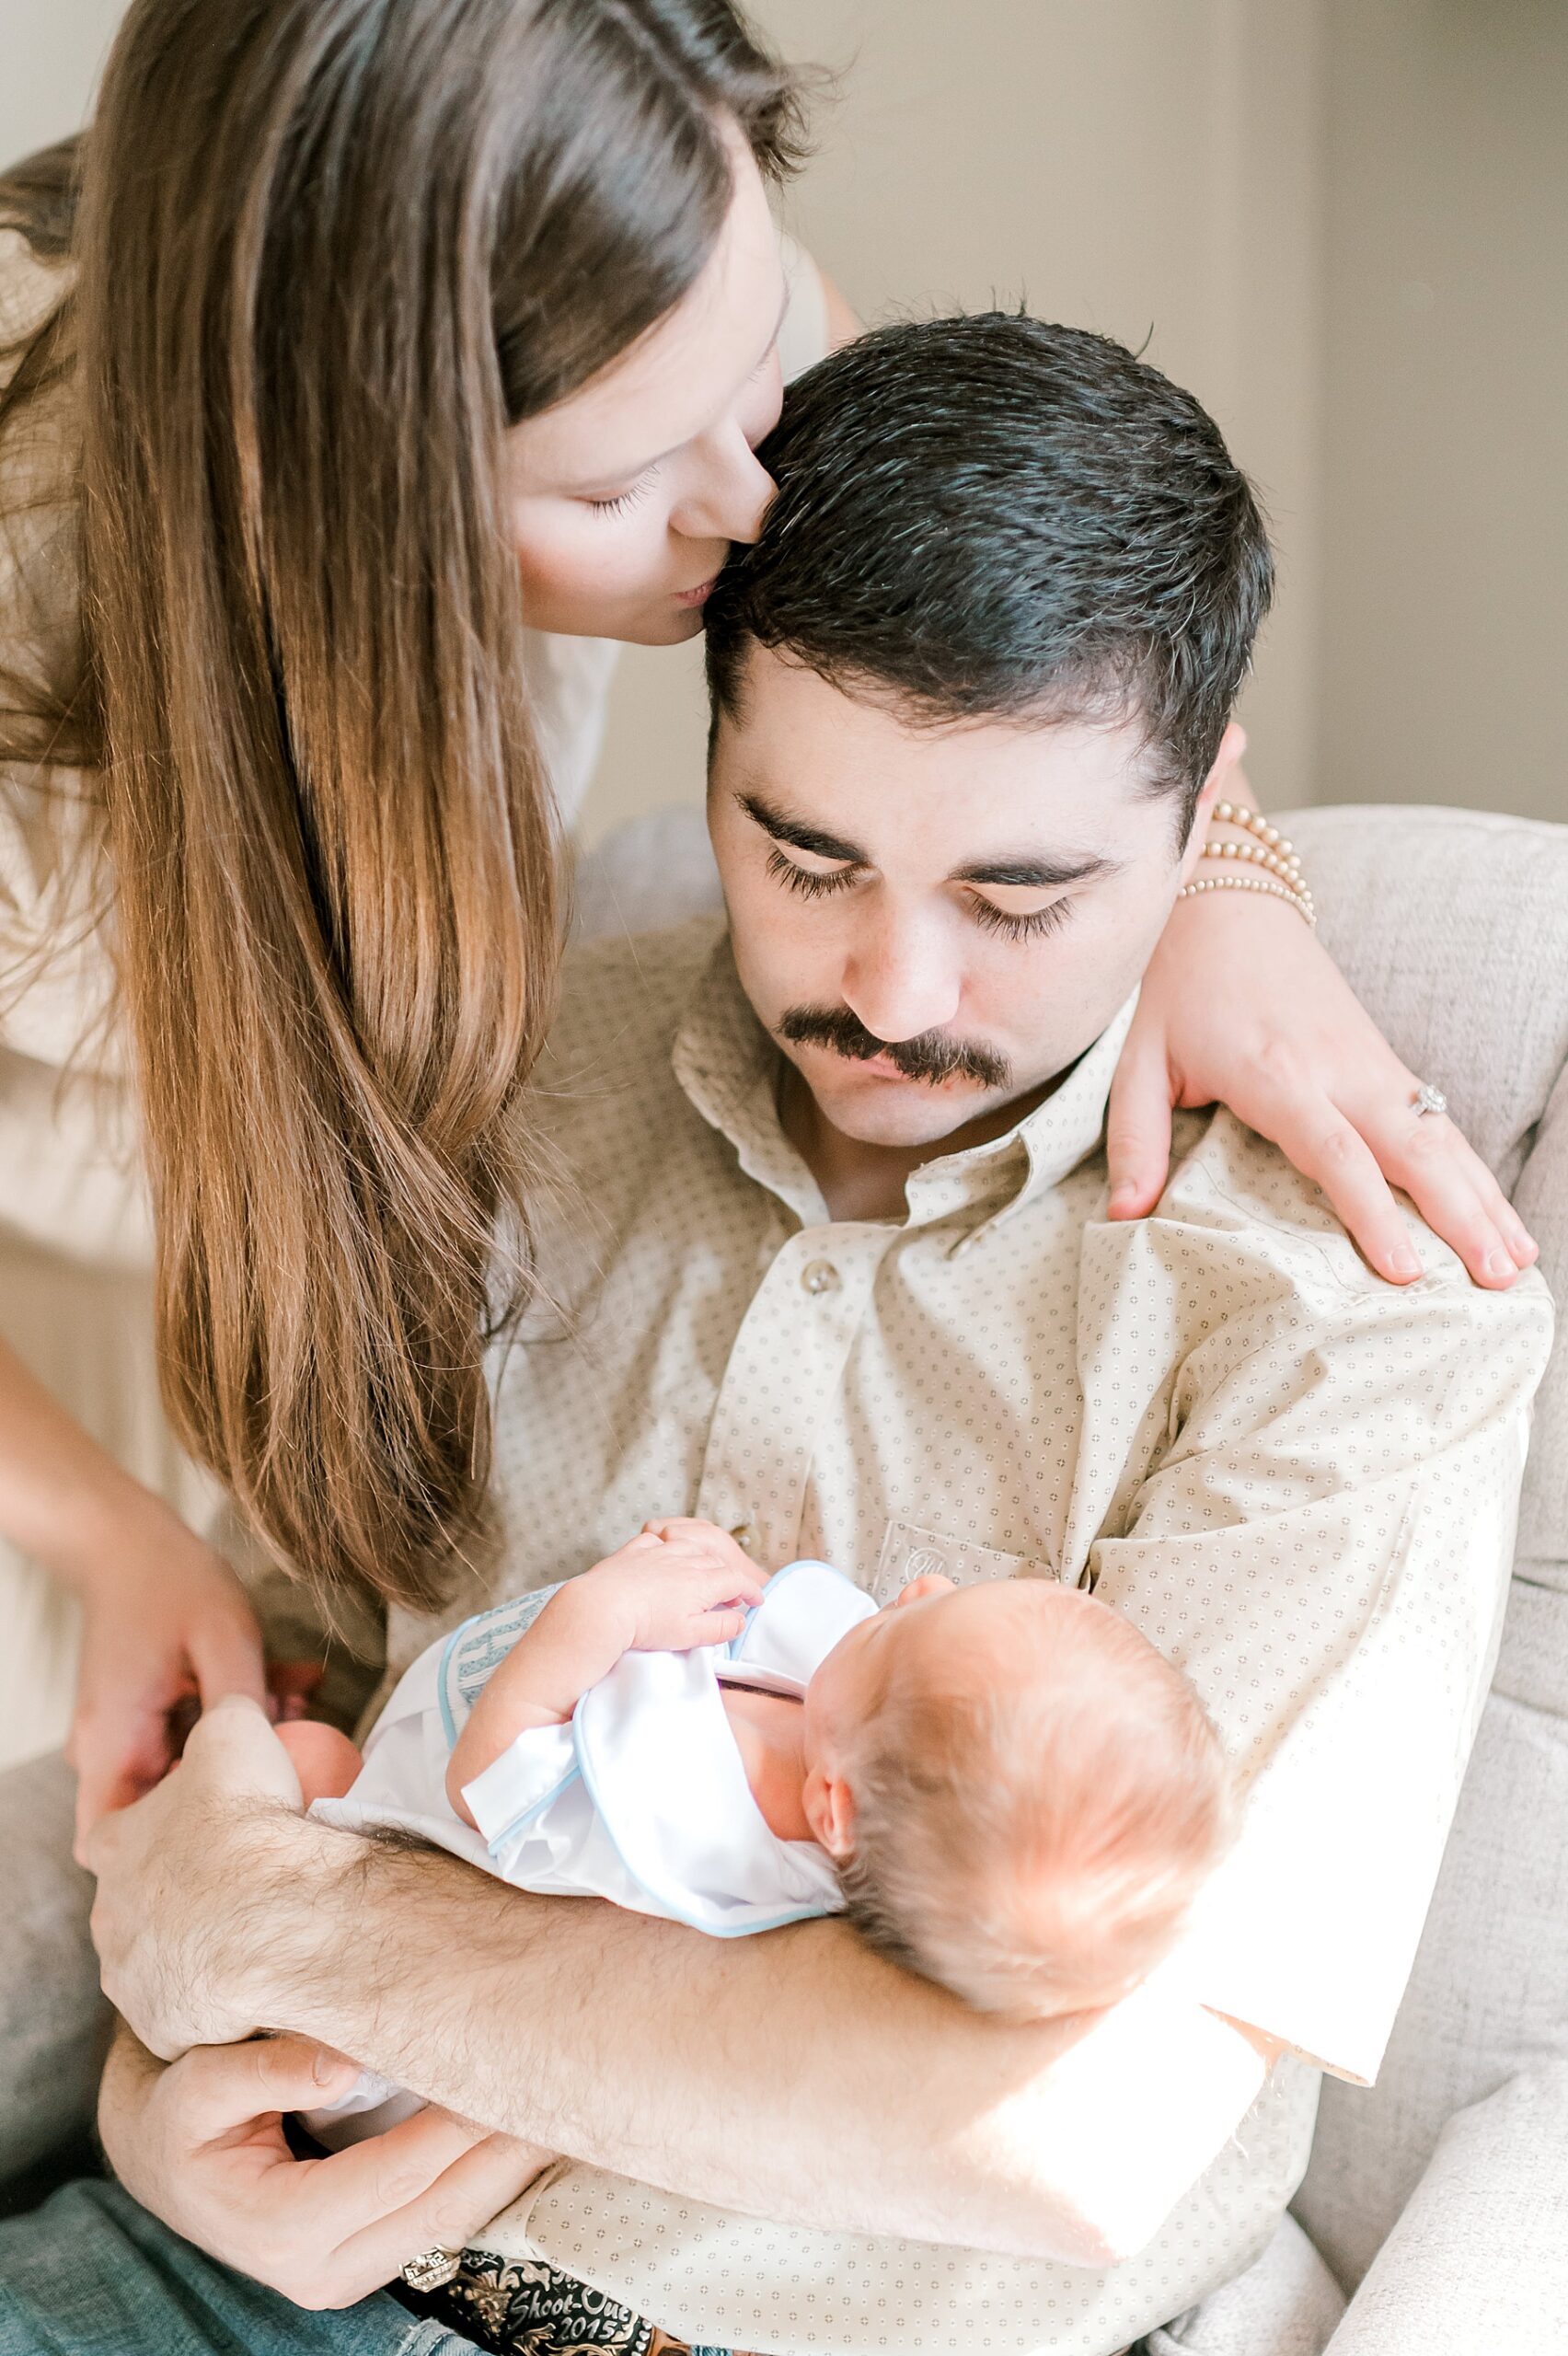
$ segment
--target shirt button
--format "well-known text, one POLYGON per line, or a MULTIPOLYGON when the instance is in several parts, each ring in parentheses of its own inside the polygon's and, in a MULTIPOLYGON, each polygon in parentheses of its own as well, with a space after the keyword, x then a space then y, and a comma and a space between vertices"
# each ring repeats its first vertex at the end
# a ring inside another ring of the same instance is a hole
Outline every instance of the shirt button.
POLYGON ((754 1527, 750 1522, 743 1520, 730 1528, 729 1533, 733 1541, 744 1551, 749 1551, 753 1544, 755 1534, 754 1527))
POLYGON ((822 1295, 839 1288, 841 1281, 839 1272, 834 1264, 825 1260, 813 1260, 806 1265, 801 1274, 801 1283, 804 1289, 811 1295, 822 1295))

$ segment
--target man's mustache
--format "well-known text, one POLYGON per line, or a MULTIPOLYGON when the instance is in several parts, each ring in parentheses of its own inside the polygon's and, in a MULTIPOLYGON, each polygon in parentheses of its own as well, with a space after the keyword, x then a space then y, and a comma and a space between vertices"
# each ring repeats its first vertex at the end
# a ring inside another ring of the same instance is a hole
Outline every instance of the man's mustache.
POLYGON ((777 1036, 791 1044, 823 1046, 854 1062, 886 1057, 904 1077, 936 1086, 954 1078, 963 1078, 990 1090, 1005 1090, 1011 1082, 1011 1068, 1005 1057, 979 1043, 956 1039, 934 1030, 894 1044, 878 1038, 847 1008, 831 1009, 804 1006, 790 1009, 776 1024, 777 1036))

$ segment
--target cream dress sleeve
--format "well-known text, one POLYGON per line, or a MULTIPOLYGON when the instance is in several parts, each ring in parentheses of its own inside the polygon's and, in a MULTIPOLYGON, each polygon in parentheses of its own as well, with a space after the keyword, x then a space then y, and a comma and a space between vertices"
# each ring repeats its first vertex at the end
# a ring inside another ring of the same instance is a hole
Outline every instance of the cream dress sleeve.
MULTIPOLYGON (((114 1018, 115 968, 100 908, 103 882, 91 781, 68 768, 0 765, 0 1331, 47 1387, 104 1447, 200 1530, 213 1526, 220 1494, 177 1448, 161 1412, 153 1345, 151 1232, 137 1148, 134 1101, 114 1018)), ((27 683, 44 680, 71 655, 78 603, 75 416, 68 383, 31 408, 0 450, 0 666, 27 683)), ((59 1745, 67 1726, 77 1643, 75 1607, 43 1571, 0 1541, 0 1766, 59 1745)), ((61 268, 40 263, 16 231, 0 232, 0 348, 13 352, 47 317, 65 289, 61 268)))

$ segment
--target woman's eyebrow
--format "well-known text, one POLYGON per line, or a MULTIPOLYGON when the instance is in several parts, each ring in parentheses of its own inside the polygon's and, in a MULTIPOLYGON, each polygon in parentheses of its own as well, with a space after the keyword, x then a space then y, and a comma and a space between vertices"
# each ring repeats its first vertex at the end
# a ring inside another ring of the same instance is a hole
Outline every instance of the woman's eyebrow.
POLYGON ((771 805, 753 790, 738 794, 739 804, 762 830, 774 839, 807 853, 839 862, 863 867, 872 864, 865 851, 803 821, 794 819, 771 805))
POLYGON ((1012 888, 1046 888, 1088 881, 1097 881, 1121 872, 1124 862, 1098 854, 1041 853, 1022 854, 982 860, 955 871, 951 881, 1012 888))

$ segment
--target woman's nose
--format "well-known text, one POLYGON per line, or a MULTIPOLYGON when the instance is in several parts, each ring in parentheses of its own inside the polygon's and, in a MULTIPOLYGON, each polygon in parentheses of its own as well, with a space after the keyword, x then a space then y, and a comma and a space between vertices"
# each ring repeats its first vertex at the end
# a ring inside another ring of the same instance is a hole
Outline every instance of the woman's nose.
POLYGON ((674 528, 692 538, 721 539, 750 544, 759 537, 764 515, 776 490, 773 479, 757 459, 744 433, 736 426, 712 437, 705 453, 701 475, 676 509, 672 519, 674 528))

